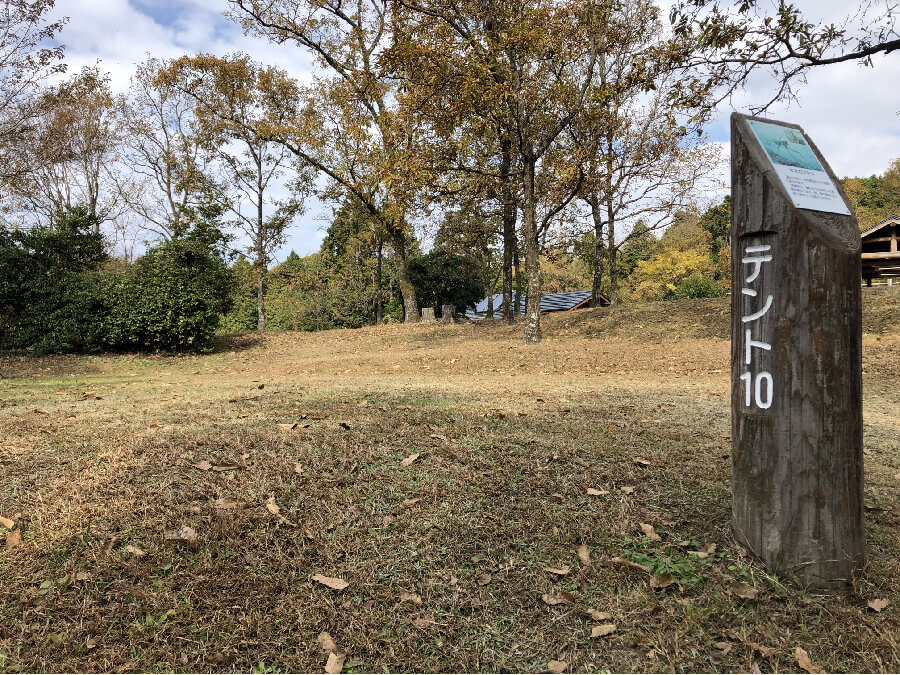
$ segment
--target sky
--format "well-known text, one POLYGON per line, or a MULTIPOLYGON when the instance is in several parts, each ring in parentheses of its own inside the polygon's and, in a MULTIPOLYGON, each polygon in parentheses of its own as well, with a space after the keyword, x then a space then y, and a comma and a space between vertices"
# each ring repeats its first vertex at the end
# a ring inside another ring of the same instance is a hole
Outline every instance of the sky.
MULTIPOLYGON (((257 61, 282 68, 301 81, 309 81, 312 71, 308 56, 295 45, 273 45, 262 39, 245 36, 239 26, 223 16, 227 0, 57 0, 52 17, 70 17, 59 38, 66 47, 66 59, 70 73, 97 62, 110 73, 113 89, 125 92, 135 66, 150 55, 161 59, 197 53, 225 54, 244 51, 257 61)), ((799 100, 774 105, 766 116, 801 124, 838 176, 866 176, 883 173, 900 152, 900 60, 900 54, 876 58, 872 69, 851 62, 810 70, 806 84, 798 85, 799 100)), ((291 230, 288 241, 275 257, 282 260, 292 249, 303 255, 318 250, 332 207, 313 201, 291 230)), ((729 102, 720 106, 719 114, 707 129, 711 140, 728 147, 730 113, 734 110, 746 112, 748 106, 770 98, 774 85, 766 76, 758 76, 729 102)), ((800 0, 797 4, 812 16, 836 20, 853 4, 844 0, 800 0)), ((727 179, 727 162, 721 168, 722 177, 727 179)))

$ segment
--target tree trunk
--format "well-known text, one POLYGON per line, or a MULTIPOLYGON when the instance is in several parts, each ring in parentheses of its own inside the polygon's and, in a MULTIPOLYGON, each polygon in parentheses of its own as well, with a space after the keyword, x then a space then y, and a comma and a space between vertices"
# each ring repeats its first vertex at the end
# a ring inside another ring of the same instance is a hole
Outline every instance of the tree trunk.
POLYGON ((503 226, 503 281, 502 285, 503 301, 503 319, 510 324, 515 323, 518 306, 514 309, 512 305, 513 269, 513 258, 517 243, 516 238, 516 208, 515 197, 510 179, 510 173, 512 161, 512 142, 505 138, 502 142, 502 152, 500 169, 501 193, 503 208, 502 218, 503 226))
POLYGON ((540 254, 539 236, 536 219, 535 186, 535 164, 533 158, 527 156, 524 160, 524 207, 523 234, 525 241, 525 247, 526 259, 525 263, 528 282, 528 292, 526 298, 526 308, 523 340, 525 344, 538 344, 541 340, 540 313, 541 285, 540 254))
POLYGON ((378 241, 376 271, 376 325, 380 325, 382 320, 382 313, 383 309, 382 300, 382 269, 383 247, 383 238, 379 236, 378 241))
POLYGON ((406 238, 402 232, 396 231, 391 234, 392 243, 394 248, 398 275, 398 283, 401 292, 404 308, 404 323, 416 323, 420 320, 415 289, 408 275, 406 251, 406 238))
POLYGON ((257 328, 258 332, 264 332, 266 323, 264 303, 265 291, 265 271, 263 263, 260 262, 257 273, 257 304, 258 324, 257 328))
POLYGON ((493 319, 494 317, 494 309, 493 294, 489 291, 493 290, 489 288, 488 291, 487 303, 486 318, 493 319))
POLYGON ((615 213, 611 197, 607 203, 608 228, 607 229, 607 245, 609 266, 610 292, 609 300, 611 305, 616 305, 618 301, 618 279, 617 258, 618 250, 615 243, 615 213))
POLYGON ((513 253, 514 264, 515 289, 514 298, 513 300, 512 323, 518 320, 519 313, 521 305, 521 300, 522 282, 520 265, 518 247, 518 242, 516 242, 513 253))
POLYGON ((595 238, 594 255, 594 262, 591 307, 601 307, 603 265, 603 259, 605 255, 605 248, 603 236, 603 220, 598 201, 596 195, 591 195, 589 201, 594 227, 595 238))

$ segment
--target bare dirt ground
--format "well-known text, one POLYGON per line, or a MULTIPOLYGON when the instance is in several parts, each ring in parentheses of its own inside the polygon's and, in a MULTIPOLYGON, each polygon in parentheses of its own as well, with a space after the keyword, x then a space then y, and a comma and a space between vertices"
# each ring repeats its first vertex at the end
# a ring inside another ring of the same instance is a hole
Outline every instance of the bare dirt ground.
POLYGON ((768 573, 733 542, 729 528, 729 321, 727 300, 673 302, 545 316, 545 341, 535 348, 522 346, 520 325, 388 326, 358 330, 224 338, 218 352, 204 356, 0 357, 0 516, 7 547, 0 549, 0 671, 322 671, 328 661, 347 672, 398 671, 797 671, 799 646, 814 664, 830 671, 900 671, 900 394, 900 292, 865 288, 864 355, 867 567, 851 592, 825 595, 768 573), (889 603, 878 612, 868 604, 878 599, 889 603))

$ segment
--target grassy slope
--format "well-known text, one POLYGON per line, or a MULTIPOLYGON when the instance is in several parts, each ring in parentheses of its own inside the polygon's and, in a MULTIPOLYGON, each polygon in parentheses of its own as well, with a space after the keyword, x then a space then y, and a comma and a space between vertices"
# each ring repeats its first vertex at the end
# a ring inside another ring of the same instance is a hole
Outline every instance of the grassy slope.
POLYGON ((0 553, 0 670, 180 671, 321 670, 326 662, 316 637, 327 630, 347 656, 345 671, 542 671, 550 660, 567 660, 570 670, 796 670, 795 646, 830 671, 898 671, 900 536, 898 532, 900 333, 900 292, 866 289, 864 356, 868 568, 851 594, 824 597, 767 574, 732 542, 729 532, 728 301, 685 301, 547 316, 545 342, 531 349, 520 344, 520 328, 499 325, 423 326, 231 338, 212 356, 179 358, 120 356, 0 359, 0 515, 15 519, 24 543, 0 553), (676 580, 665 590, 650 589, 645 572, 613 561, 621 555, 653 566, 676 580), (616 632, 592 640, 590 609, 611 613, 616 632), (186 524, 197 532, 196 547, 166 541, 163 533, 186 524), (338 593, 312 581, 315 574, 344 578, 351 584, 338 593), (756 602, 736 595, 739 581, 759 590, 756 602), (240 468, 219 472, 193 468, 201 460, 240 468), (242 499, 246 508, 216 509, 216 498, 242 499), (564 592, 573 601, 550 606, 541 597, 564 592), (875 597, 891 602, 880 614, 865 607, 875 597), (586 543, 592 562, 583 567, 575 550, 586 543), (645 537, 640 523, 655 525, 660 543, 645 537), (403 590, 421 595, 422 605, 400 600, 403 590), (570 566, 562 577, 544 570, 570 566), (711 550, 702 560, 688 550, 711 550))

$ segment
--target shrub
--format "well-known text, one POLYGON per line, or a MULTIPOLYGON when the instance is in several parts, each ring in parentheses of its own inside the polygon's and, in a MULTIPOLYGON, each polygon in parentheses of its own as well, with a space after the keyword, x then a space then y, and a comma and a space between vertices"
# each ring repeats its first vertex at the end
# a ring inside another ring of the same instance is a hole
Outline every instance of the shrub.
POLYGON ((110 347, 147 349, 175 352, 209 350, 222 314, 228 310, 232 295, 232 277, 224 261, 200 241, 179 240, 166 243, 150 250, 123 273, 110 280, 108 287, 112 308, 107 327, 107 340, 110 347))
POLYGON ((724 297, 727 293, 726 289, 721 285, 715 281, 700 275, 694 274, 682 280, 672 290, 671 288, 664 298, 668 300, 681 299, 724 297))
POLYGON ((467 307, 472 307, 487 294, 485 287, 481 280, 481 271, 478 261, 469 256, 460 255, 437 249, 425 255, 410 258, 408 265, 409 276, 415 288, 419 305, 423 307, 435 307, 439 313, 443 304, 454 304, 460 313, 467 307))

